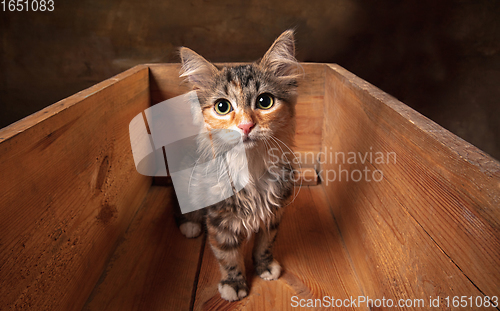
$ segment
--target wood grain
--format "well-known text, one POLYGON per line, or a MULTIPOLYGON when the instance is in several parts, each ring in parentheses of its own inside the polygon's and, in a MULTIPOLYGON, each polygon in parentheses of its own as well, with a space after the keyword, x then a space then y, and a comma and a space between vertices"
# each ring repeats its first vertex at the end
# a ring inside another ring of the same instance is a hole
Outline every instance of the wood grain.
POLYGON ((470 145, 381 91, 336 65, 331 65, 326 74, 325 107, 325 120, 323 131, 323 146, 336 152, 383 153, 395 152, 395 160, 382 163, 361 163, 359 156, 356 164, 328 162, 322 165, 322 177, 328 197, 356 269, 367 294, 378 297, 411 298, 424 298, 450 295, 479 296, 495 296, 500 292, 500 238, 499 231, 500 167, 497 162, 470 145), (365 177, 358 182, 348 180, 326 182, 328 171, 346 170, 350 172, 367 168, 372 172, 378 169, 384 173, 381 182, 367 181, 365 177))
POLYGON ((193 286, 196 280, 198 264, 203 238, 189 239, 185 238, 176 226, 173 215, 173 209, 175 197, 173 187, 164 187, 152 186, 146 198, 109 263, 98 284, 88 300, 84 310, 189 310, 192 296, 193 286))
POLYGON ((0 131, 0 248, 0 308, 44 310, 80 310, 95 284, 115 246, 118 237, 125 231, 151 183, 151 179, 140 175, 136 171, 132 156, 128 131, 128 122, 138 113, 149 106, 148 67, 138 66, 55 104, 0 131))
POLYGON ((299 176, 295 178, 299 179, 295 182, 295 185, 299 187, 304 186, 313 186, 318 184, 318 177, 317 172, 313 169, 315 168, 301 168, 296 170, 299 176))
POLYGON ((361 295, 360 285, 350 264, 347 252, 342 243, 337 227, 331 214, 322 187, 303 187, 294 202, 288 206, 276 242, 275 257, 281 264, 284 270, 279 280, 268 282, 253 274, 251 263, 251 240, 246 249, 246 256, 247 278, 250 282, 250 292, 248 297, 238 302, 229 303, 221 299, 217 289, 220 276, 217 262, 211 251, 210 247, 206 245, 197 288, 194 310, 292 310, 292 296, 296 296, 300 299, 320 299, 324 296, 333 296, 337 298, 347 298, 361 295))
POLYGON ((319 153, 311 151, 294 151, 295 157, 294 161, 296 169, 299 179, 295 183, 296 186, 313 186, 318 184, 319 180, 318 173, 321 169, 318 159, 319 153))
POLYGON ((300 151, 319 151, 321 147, 322 135, 324 97, 324 85, 325 67, 320 64, 315 64, 301 63, 304 73, 303 78, 299 80, 299 84, 296 111, 296 119, 297 125, 295 141, 296 146, 293 150, 300 151))

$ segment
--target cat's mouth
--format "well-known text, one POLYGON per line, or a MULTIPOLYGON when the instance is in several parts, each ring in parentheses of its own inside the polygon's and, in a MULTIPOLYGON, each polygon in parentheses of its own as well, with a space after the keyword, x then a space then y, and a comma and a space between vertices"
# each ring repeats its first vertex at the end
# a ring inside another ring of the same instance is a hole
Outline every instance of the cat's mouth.
POLYGON ((243 136, 242 139, 243 143, 245 147, 246 148, 250 148, 254 147, 257 143, 257 141, 248 136, 243 136))

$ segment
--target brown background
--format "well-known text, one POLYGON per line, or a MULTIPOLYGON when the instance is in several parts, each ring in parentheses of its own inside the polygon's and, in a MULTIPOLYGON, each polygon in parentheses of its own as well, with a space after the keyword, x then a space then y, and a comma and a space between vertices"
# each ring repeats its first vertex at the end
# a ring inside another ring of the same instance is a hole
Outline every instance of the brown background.
POLYGON ((291 26, 297 29, 297 56, 300 61, 337 63, 394 96, 500 160, 500 1, 489 0, 461 1, 351 1, 345 0, 301 1, 295 0, 267 2, 261 1, 163 1, 155 0, 67 1, 55 0, 55 12, 0 12, 0 128, 5 126, 38 110, 140 63, 163 62, 178 62, 176 48, 181 45, 191 47, 211 61, 252 61, 258 59, 281 32, 291 26))

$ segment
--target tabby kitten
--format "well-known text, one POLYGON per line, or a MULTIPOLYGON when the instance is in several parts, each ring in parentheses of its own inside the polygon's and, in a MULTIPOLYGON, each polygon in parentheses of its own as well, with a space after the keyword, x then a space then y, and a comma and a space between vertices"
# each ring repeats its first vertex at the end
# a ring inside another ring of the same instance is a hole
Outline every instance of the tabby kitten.
MULTIPOLYGON (((197 93, 203 117, 202 125, 206 131, 217 129, 228 129, 240 132, 248 165, 247 183, 244 188, 227 199, 209 207, 183 215, 177 219, 182 233, 189 238, 197 237, 201 232, 201 223, 205 222, 208 235, 208 241, 220 265, 221 279, 218 288, 222 299, 233 301, 246 297, 249 291, 246 280, 244 262, 241 246, 245 239, 256 233, 253 255, 253 259, 256 273, 265 280, 277 280, 281 272, 281 266, 273 257, 272 250, 283 211, 293 193, 293 180, 289 177, 292 170, 291 147, 293 143, 295 131, 295 111, 298 64, 294 56, 294 42, 293 31, 289 30, 283 33, 272 45, 260 61, 247 65, 218 68, 193 51, 184 47, 180 49, 182 64, 181 77, 186 77, 197 93)), ((238 171, 242 165, 237 161, 230 161, 228 171, 238 171)))

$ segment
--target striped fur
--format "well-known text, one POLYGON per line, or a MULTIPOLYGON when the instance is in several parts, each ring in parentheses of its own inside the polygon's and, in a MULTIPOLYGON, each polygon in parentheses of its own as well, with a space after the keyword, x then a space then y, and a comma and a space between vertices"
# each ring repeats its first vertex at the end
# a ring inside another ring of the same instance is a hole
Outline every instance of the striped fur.
MULTIPOLYGON (((221 273, 219 289, 222 298, 231 301, 245 297, 248 293, 243 257, 240 250, 243 242, 253 234, 256 234, 253 256, 256 273, 266 280, 278 279, 281 268, 273 257, 272 250, 283 211, 283 207, 289 202, 294 189, 290 174, 293 161, 290 157, 295 131, 295 110, 298 64, 294 57, 294 45, 293 32, 289 30, 285 32, 277 39, 259 62, 248 65, 218 68, 188 48, 181 48, 180 52, 183 64, 181 77, 186 77, 197 91, 203 115, 203 125, 206 130, 221 129, 241 130, 238 125, 247 122, 255 124, 245 142, 245 151, 250 176, 248 184, 243 189, 224 201, 204 209, 180 216, 178 224, 188 223, 193 226, 197 223, 204 223, 208 234, 208 240, 215 256, 219 262, 221 273), (213 106, 221 99, 229 100, 234 111, 223 116, 217 114, 213 106), (258 96, 265 93, 271 95, 274 100, 274 106, 267 110, 259 109, 256 102, 258 96)), ((239 154, 229 154, 232 158, 229 168, 230 176, 239 176, 231 172, 237 172, 243 164, 239 154)), ((199 148, 206 148, 206 156, 212 156, 218 152, 212 139, 199 141, 199 148)), ((197 232, 194 228, 189 227, 189 232, 197 232)))

